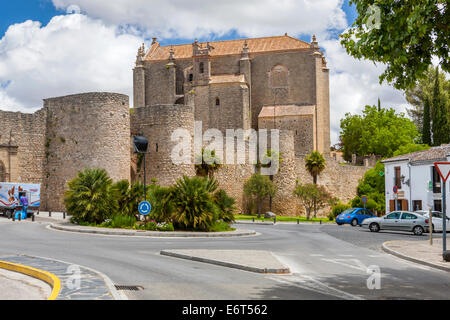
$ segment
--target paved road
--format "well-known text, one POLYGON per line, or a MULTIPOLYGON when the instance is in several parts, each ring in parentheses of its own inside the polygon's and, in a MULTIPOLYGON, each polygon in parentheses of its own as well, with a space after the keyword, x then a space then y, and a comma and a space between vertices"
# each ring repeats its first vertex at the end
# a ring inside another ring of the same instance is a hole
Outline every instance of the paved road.
POLYGON ((45 224, 27 222, 13 223, 0 218, 0 255, 23 254, 53 258, 89 267, 105 273, 118 285, 143 285, 144 291, 126 292, 130 299, 355 299, 450 299, 450 274, 414 264, 383 253, 379 248, 382 242, 394 239, 418 239, 412 235, 396 233, 380 233, 375 235, 358 228, 318 225, 237 225, 237 228, 256 230, 261 235, 235 239, 192 239, 134 238, 67 233, 47 229, 45 224), (270 250, 293 271, 292 275, 264 275, 163 256, 158 253, 164 249, 211 249, 270 250), (370 275, 366 272, 371 265, 381 269, 381 290, 369 290, 366 283, 370 275))

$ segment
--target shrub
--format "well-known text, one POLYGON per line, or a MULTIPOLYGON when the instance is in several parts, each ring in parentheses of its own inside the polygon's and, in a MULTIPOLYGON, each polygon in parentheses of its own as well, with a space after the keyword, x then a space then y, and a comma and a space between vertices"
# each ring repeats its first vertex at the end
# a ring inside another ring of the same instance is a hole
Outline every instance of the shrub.
POLYGON ((173 189, 173 203, 176 209, 174 219, 174 220, 179 227, 187 229, 207 230, 214 224, 217 219, 218 214, 218 210, 213 200, 210 192, 211 182, 206 178, 198 177, 188 178, 186 176, 178 180, 173 189))
POLYGON ((141 182, 137 182, 130 186, 129 182, 125 180, 116 183, 112 186, 111 191, 113 196, 117 203, 117 214, 138 218, 138 206, 141 201, 144 200, 144 186, 141 182))
POLYGON ((129 229, 133 228, 136 223, 136 219, 134 217, 121 215, 116 215, 109 219, 105 221, 105 222, 101 224, 101 227, 113 228, 124 229, 129 229))
POLYGON ((342 213, 344 211, 352 207, 348 204, 338 203, 338 204, 332 207, 332 212, 329 218, 330 218, 330 220, 336 219, 336 217, 342 213))
POLYGON ((68 214, 72 216, 74 222, 100 223, 113 214, 116 210, 116 204, 111 195, 110 189, 112 185, 112 181, 108 176, 105 170, 99 169, 86 169, 85 171, 79 172, 77 177, 68 183, 68 189, 64 195, 64 203, 68 214))
POLYGON ((172 199, 172 189, 163 187, 157 185, 153 185, 150 189, 148 195, 149 193, 149 199, 152 205, 152 209, 151 216, 154 219, 159 222, 168 222, 170 221, 175 210, 172 199))
POLYGON ((234 216, 234 212, 236 211, 236 207, 235 206, 236 200, 228 195, 223 189, 221 189, 215 193, 213 198, 219 210, 219 214, 218 219, 223 221, 227 223, 232 223, 235 221, 234 216))
POLYGON ((244 191, 247 196, 251 196, 255 197, 258 207, 258 217, 262 216, 261 215, 262 207, 262 201, 267 197, 274 197, 277 191, 276 187, 273 183, 268 176, 266 176, 259 174, 255 174, 244 184, 244 191))
POLYGON ((157 226, 156 225, 158 231, 163 231, 165 232, 174 231, 174 227, 172 223, 161 222, 163 223, 158 223, 157 226))
POLYGON ((314 208, 318 208, 318 209, 322 208, 333 199, 330 193, 322 186, 318 186, 314 184, 298 184, 294 191, 294 195, 299 198, 300 201, 305 208, 308 221, 311 217, 311 212, 314 208))

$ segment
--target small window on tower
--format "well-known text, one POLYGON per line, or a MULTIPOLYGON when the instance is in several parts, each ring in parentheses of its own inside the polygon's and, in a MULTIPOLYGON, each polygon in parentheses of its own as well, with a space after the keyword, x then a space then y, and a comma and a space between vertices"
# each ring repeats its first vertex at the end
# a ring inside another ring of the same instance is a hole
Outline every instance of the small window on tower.
POLYGON ((204 72, 204 64, 202 61, 199 65, 199 71, 202 75, 204 72))
POLYGON ((216 98, 216 106, 220 106, 220 99, 218 98, 216 98))
POLYGON ((189 74, 189 78, 188 76, 189 82, 191 82, 193 81, 193 74, 189 74))

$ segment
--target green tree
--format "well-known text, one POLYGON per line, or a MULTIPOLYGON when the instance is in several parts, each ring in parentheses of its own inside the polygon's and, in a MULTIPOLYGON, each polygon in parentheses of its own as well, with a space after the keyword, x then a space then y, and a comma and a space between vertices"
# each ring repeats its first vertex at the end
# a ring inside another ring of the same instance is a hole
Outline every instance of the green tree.
POLYGON ((450 43, 448 0, 426 0, 404 1, 382 0, 350 0, 350 4, 355 4, 358 15, 352 27, 341 36, 341 42, 349 54, 358 59, 363 58, 386 65, 386 70, 380 77, 380 83, 386 81, 393 84, 398 89, 405 89, 413 86, 418 78, 421 78, 432 63, 432 57, 437 57, 443 70, 449 73, 450 67, 448 44, 450 43))
MULTIPOLYGON (((298 184, 294 190, 294 194, 300 201, 304 207, 306 212, 306 217, 309 221, 311 218, 311 213, 314 208, 322 208, 332 200, 334 199, 329 192, 322 186, 318 186, 315 184, 298 184)), ((316 218, 316 212, 313 217, 316 218)))
POLYGON ((395 157, 397 156, 411 153, 421 151, 430 149, 430 146, 425 144, 410 144, 402 146, 392 155, 395 157))
POLYGON ((227 223, 231 223, 235 221, 234 217, 234 213, 236 210, 236 200, 228 195, 225 190, 221 189, 214 194, 213 198, 219 210, 219 214, 218 219, 223 221, 227 223))
POLYGON ((256 198, 258 209, 258 218, 262 217, 261 216, 262 206, 262 201, 267 197, 274 197, 277 191, 276 187, 273 183, 268 176, 262 175, 258 173, 252 176, 244 185, 244 191, 247 196, 254 197, 256 198))
POLYGON ((428 97, 425 100, 423 112, 423 116, 422 135, 422 142, 427 145, 432 145, 431 132, 431 118, 430 101, 428 97))
MULTIPOLYGON (((436 78, 436 71, 434 67, 430 66, 425 73, 423 77, 419 79, 414 87, 405 91, 405 98, 412 107, 407 108, 407 112, 418 128, 420 132, 424 131, 423 125, 426 124, 425 118, 426 114, 424 111, 426 101, 428 100, 430 112, 431 115, 431 103, 435 86, 436 78)), ((438 78, 440 89, 441 98, 443 99, 444 103, 450 111, 450 80, 447 80, 443 72, 438 73, 438 78)), ((430 117, 427 121, 429 121, 428 126, 432 122, 430 117)), ((431 142, 423 142, 431 145, 431 142)))
POLYGON ((111 191, 112 181, 105 170, 101 169, 87 169, 78 173, 77 177, 68 183, 68 189, 64 195, 64 201, 68 214, 72 216, 73 221, 77 222, 100 223, 114 214, 117 209, 117 203, 114 199, 111 191))
POLYGON ((210 180, 205 177, 198 177, 188 178, 186 176, 178 180, 173 188, 173 204, 175 208, 174 222, 181 228, 208 231, 214 226, 218 216, 218 209, 214 202, 213 197, 210 190, 212 190, 210 180))
POLYGON ((313 183, 317 185, 317 177, 324 171, 326 163, 325 159, 321 153, 316 151, 312 152, 306 156, 305 161, 305 167, 309 173, 310 173, 313 178, 313 183))
POLYGON ((402 113, 397 114, 394 109, 382 109, 379 112, 377 106, 366 106, 362 116, 347 114, 345 118, 341 120, 341 140, 345 161, 351 161, 351 155, 356 154, 357 156, 376 155, 384 157, 392 157, 393 154, 400 146, 415 143, 419 136, 419 132, 413 122, 402 113))
POLYGON ((435 83, 433 92, 432 109, 432 138, 434 146, 439 146, 442 144, 450 142, 450 136, 448 124, 448 110, 442 97, 440 89, 439 76, 439 70, 440 69, 436 68, 436 72, 435 83))
POLYGON ((351 203, 352 207, 364 207, 364 204, 362 202, 362 196, 368 196, 368 203, 366 204, 366 208, 380 212, 385 212, 385 186, 384 163, 378 162, 375 167, 367 171, 364 177, 360 182, 357 188, 357 196, 353 199, 351 203))

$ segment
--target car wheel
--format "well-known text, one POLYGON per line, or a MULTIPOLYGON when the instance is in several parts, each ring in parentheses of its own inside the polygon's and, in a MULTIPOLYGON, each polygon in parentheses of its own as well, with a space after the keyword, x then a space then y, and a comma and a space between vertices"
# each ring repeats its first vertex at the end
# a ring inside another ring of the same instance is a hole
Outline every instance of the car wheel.
POLYGON ((357 219, 353 219, 351 222, 352 227, 356 227, 358 224, 358 220, 357 219))
POLYGON ((369 228, 371 232, 378 232, 380 231, 380 227, 377 223, 373 223, 369 225, 369 228))
POLYGON ((338 226, 342 226, 344 224, 340 223, 337 223, 338 226))
POLYGON ((424 231, 423 227, 419 226, 415 226, 417 227, 414 227, 413 232, 415 235, 419 236, 423 235, 424 231))

